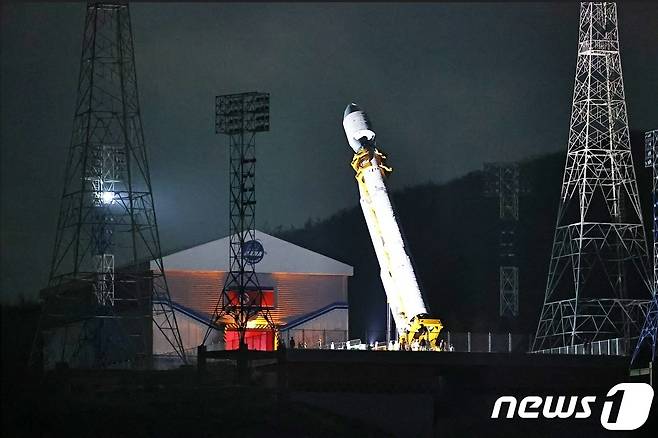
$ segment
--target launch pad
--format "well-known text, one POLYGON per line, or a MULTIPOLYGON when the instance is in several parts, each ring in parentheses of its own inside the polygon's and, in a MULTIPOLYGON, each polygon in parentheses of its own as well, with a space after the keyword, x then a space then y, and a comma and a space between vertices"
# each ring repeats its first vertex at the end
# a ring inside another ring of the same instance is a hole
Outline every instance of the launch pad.
POLYGON ((288 387, 292 389, 326 392, 358 391, 373 392, 432 392, 441 387, 441 381, 446 378, 466 378, 472 383, 489 387, 518 388, 552 389, 558 386, 587 387, 589 381, 600 383, 595 375, 600 376, 605 382, 618 382, 628 378, 628 358, 623 356, 593 355, 548 355, 528 353, 493 353, 378 351, 348 350, 309 350, 298 349, 281 352, 249 351, 253 359, 263 361, 262 365, 254 367, 254 372, 266 372, 282 365, 286 368, 288 387), (269 364, 263 362, 268 359, 272 359, 269 364))
MULTIPOLYGON (((554 436, 564 431, 600 434, 601 430, 598 413, 587 419, 557 421, 500 418, 491 419, 492 409, 499 396, 512 396, 520 400, 527 396, 596 396, 599 401, 604 400, 608 391, 616 384, 629 381, 628 357, 599 355, 550 355, 523 353, 410 352, 402 351, 315 350, 296 349, 276 352, 247 352, 250 358, 251 381, 260 383, 275 390, 281 403, 299 402, 342 416, 360 420, 398 435, 418 436, 503 436, 521 430, 531 433, 541 431, 540 436, 554 436)), ((212 379, 215 372, 209 366, 202 378, 212 379)), ((227 352, 209 352, 228 359, 227 352)))

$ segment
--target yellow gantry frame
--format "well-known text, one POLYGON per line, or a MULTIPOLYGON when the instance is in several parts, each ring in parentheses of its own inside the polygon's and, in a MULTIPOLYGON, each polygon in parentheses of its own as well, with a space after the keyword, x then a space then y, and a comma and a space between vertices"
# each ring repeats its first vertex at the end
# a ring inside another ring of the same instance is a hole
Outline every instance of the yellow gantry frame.
MULTIPOLYGON (((400 337, 399 342, 410 346, 416 340, 420 341, 425 339, 428 350, 438 350, 437 339, 443 326, 439 319, 418 315, 412 319, 409 331, 405 331, 400 337)), ((371 151, 364 147, 354 154, 351 164, 356 173, 355 177, 360 187, 362 193, 368 194, 368 190, 363 177, 363 171, 371 167, 373 158, 381 170, 383 178, 392 172, 392 168, 385 165, 386 156, 382 152, 375 148, 372 152, 373 157, 371 157, 371 151)), ((376 220, 372 223, 378 227, 378 221, 376 220)), ((377 233, 381 234, 381 230, 377 229, 377 233)), ((388 260, 388 253, 384 251, 388 260)), ((371 215, 376 216, 373 210, 371 215)))

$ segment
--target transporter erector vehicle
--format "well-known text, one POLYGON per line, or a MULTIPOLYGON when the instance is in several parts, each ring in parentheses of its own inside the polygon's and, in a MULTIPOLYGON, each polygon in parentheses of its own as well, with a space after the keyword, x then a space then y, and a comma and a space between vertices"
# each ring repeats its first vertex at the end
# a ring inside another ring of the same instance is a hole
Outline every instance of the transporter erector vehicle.
POLYGON ((386 156, 377 147, 375 140, 376 135, 366 113, 353 102, 344 111, 343 125, 350 147, 355 151, 351 164, 356 173, 360 196, 360 203, 380 267, 380 275, 397 331, 400 346, 410 346, 416 341, 420 342, 424 339, 428 349, 438 349, 437 338, 443 326, 440 320, 429 316, 427 307, 423 299, 410 258, 408 253, 388 195, 385 178, 393 170, 385 164, 386 156))

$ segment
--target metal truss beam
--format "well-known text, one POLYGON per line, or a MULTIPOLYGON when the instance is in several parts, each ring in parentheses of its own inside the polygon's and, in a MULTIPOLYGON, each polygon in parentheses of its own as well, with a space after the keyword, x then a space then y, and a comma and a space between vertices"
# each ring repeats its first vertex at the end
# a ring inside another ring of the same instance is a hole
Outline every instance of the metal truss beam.
POLYGON ((519 315, 519 273, 516 254, 516 229, 519 217, 519 204, 520 188, 519 167, 517 163, 485 163, 484 167, 485 185, 485 196, 496 196, 498 200, 500 233, 499 238, 499 313, 500 317, 513 318, 519 315))
POLYGON ((645 315, 649 300, 642 300, 650 286, 647 270, 647 246, 630 144, 619 47, 616 3, 581 2, 578 49, 567 155, 543 307, 532 349, 536 351, 619 337, 630 338, 638 334, 638 313, 630 309, 642 308, 645 315))
POLYGON ((138 96, 134 49, 129 9, 127 1, 89 1, 87 5, 77 96, 71 142, 68 153, 48 289, 43 294, 43 312, 31 359, 43 354, 44 365, 51 366, 55 362, 66 362, 75 367, 108 367, 121 363, 133 367, 147 367, 151 365, 153 324, 157 327, 182 361, 186 360, 164 271, 138 96))
POLYGON ((256 241, 255 224, 256 201, 255 190, 256 150, 255 143, 256 133, 269 131, 269 94, 257 92, 243 93, 217 96, 215 108, 216 133, 228 136, 229 142, 229 233, 229 270, 213 313, 212 320, 204 336, 203 345, 207 343, 213 329, 221 325, 223 318, 228 317, 231 322, 222 324, 227 328, 238 330, 241 347, 245 345, 245 335, 248 323, 260 317, 275 331, 274 325, 256 273, 254 260, 250 259, 247 246, 256 241))
POLYGON ((650 351, 650 360, 654 360, 656 356, 656 346, 658 335, 658 299, 657 295, 658 289, 658 160, 656 160, 656 154, 658 150, 658 130, 654 130, 645 133, 645 167, 651 168, 652 174, 652 213, 653 219, 652 223, 653 227, 653 267, 652 290, 653 298, 647 316, 632 357, 631 363, 635 362, 639 355, 644 345, 648 344, 650 351))

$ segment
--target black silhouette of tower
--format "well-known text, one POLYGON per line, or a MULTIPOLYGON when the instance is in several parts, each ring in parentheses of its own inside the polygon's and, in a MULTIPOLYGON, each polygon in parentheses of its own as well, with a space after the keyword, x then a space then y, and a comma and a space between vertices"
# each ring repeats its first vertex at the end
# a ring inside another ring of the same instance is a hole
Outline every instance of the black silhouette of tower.
POLYGON ((658 336, 658 297, 655 295, 658 290, 658 162, 655 157, 658 150, 658 130, 653 130, 645 133, 645 167, 651 168, 652 176, 652 213, 653 221, 652 225, 653 235, 653 267, 652 290, 653 298, 646 317, 645 323, 640 334, 631 362, 635 362, 644 344, 648 343, 650 350, 650 357, 653 361, 656 356, 656 343, 658 336))
POLYGON ((499 316, 507 318, 516 318, 519 313, 519 271, 516 250, 516 230, 519 218, 519 197, 520 193, 519 168, 518 163, 485 163, 484 167, 485 185, 485 195, 498 197, 499 204, 499 316))
POLYGON ((91 367, 127 366, 146 367, 151 365, 153 330, 159 330, 182 361, 186 359, 169 293, 163 265, 139 104, 134 52, 129 8, 126 1, 88 1, 72 136, 69 149, 48 288, 42 293, 43 311, 31 358, 42 352, 44 366, 51 366, 57 362, 67 362, 70 366, 91 367))

